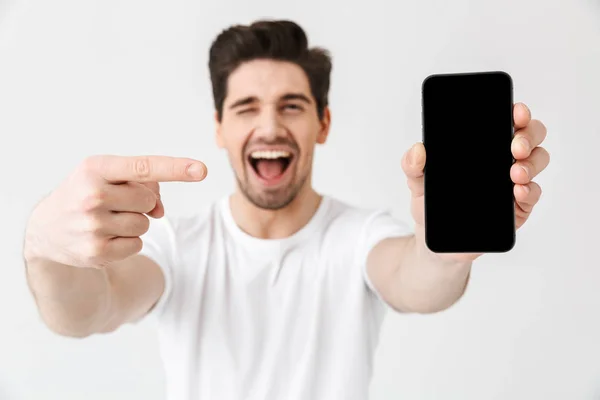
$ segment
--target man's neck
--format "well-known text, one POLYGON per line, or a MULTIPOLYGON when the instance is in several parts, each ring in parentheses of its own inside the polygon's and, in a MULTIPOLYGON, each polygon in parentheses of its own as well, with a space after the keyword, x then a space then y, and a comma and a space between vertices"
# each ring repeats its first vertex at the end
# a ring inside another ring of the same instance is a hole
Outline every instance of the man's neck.
POLYGON ((306 190, 302 190, 289 205, 284 208, 277 210, 267 210, 259 208, 252 203, 238 190, 230 197, 230 204, 232 216, 237 225, 248 234, 255 237, 265 239, 278 239, 290 236, 298 231, 308 223, 314 215, 319 207, 322 197, 309 186, 306 190))

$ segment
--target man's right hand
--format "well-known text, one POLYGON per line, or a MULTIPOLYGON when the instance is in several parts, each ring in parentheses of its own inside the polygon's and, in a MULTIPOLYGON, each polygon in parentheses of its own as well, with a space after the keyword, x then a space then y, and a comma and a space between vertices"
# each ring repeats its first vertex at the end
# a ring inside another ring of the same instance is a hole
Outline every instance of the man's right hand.
POLYGON ((25 246, 25 258, 29 260, 40 259, 77 267, 101 268, 138 253, 143 248, 140 236, 148 231, 150 223, 147 216, 158 218, 164 216, 164 208, 160 198, 159 183, 171 181, 195 182, 203 180, 207 174, 207 168, 202 162, 187 158, 177 158, 162 156, 92 156, 84 161, 61 185, 39 204, 33 212, 28 223, 25 246))

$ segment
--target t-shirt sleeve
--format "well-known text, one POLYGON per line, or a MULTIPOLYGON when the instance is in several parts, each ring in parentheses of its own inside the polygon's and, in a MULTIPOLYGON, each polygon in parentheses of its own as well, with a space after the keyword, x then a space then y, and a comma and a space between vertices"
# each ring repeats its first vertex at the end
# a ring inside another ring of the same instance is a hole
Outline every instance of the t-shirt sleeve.
POLYGON ((359 246, 359 260, 362 271, 361 271, 366 285, 371 292, 376 295, 379 300, 384 301, 380 294, 376 289, 372 283, 367 272, 367 261, 369 254, 374 247, 382 241, 388 238, 408 236, 414 233, 407 223, 394 217, 389 211, 384 210, 380 210, 370 214, 364 225, 359 246))
POLYGON ((147 316, 158 319, 164 310, 171 296, 173 285, 173 278, 174 266, 176 263, 176 238, 174 228, 173 219, 165 216, 158 219, 150 218, 150 226, 148 231, 140 237, 143 243, 142 249, 138 254, 148 257, 158 265, 163 273, 165 284, 163 292, 158 300, 148 313, 147 316))

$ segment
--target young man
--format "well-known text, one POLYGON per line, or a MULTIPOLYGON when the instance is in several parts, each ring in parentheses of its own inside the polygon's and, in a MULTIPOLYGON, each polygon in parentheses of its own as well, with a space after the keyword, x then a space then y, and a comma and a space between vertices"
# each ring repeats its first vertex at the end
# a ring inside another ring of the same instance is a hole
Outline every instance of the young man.
MULTIPOLYGON (((152 313, 158 319, 169 399, 297 399, 367 399, 373 355, 386 305, 399 312, 431 313, 446 309, 462 296, 476 254, 438 255, 427 250, 423 237, 423 187, 424 147, 417 143, 401 160, 412 194, 413 234, 408 226, 385 213, 358 208, 316 192, 310 184, 314 146, 326 142, 331 118, 327 100, 331 62, 326 50, 308 48, 305 32, 290 21, 260 21, 248 26, 234 26, 219 34, 210 50, 210 68, 216 112, 216 142, 226 149, 237 180, 237 191, 208 209, 188 218, 165 217, 159 194, 159 181, 200 181, 208 174, 204 163, 182 158, 98 156, 90 157, 31 213, 24 248, 28 281, 42 317, 48 327, 59 334, 78 337, 107 332, 152 313)), ((530 118, 528 108, 519 103, 513 111, 517 130, 512 149, 517 162, 512 169, 517 204, 517 227, 523 224, 541 195, 540 187, 531 181, 549 162, 548 153, 539 146, 547 132, 542 124, 530 118)))

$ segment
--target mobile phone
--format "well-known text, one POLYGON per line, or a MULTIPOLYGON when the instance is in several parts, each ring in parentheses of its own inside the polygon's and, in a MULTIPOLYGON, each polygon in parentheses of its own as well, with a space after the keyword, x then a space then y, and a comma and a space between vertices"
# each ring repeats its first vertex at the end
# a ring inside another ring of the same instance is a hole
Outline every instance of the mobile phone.
POLYGON ((424 217, 425 241, 428 248, 435 253, 493 253, 508 252, 514 247, 516 240, 514 188, 510 173, 514 160, 511 150, 511 144, 514 134, 513 111, 513 81, 510 75, 503 71, 484 71, 480 72, 436 74, 428 76, 422 83, 422 137, 426 155, 424 171, 424 217))

